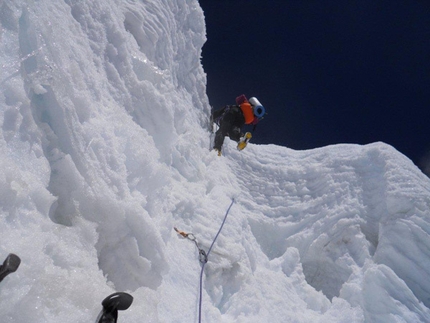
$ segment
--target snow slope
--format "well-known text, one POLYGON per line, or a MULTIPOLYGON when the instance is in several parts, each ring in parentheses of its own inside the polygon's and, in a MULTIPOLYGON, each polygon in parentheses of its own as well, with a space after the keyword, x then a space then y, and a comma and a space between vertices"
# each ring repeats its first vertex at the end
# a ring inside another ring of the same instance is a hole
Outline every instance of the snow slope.
POLYGON ((196 0, 114 0, 48 1, 1 0, 0 5, 0 108, 0 222, 0 258, 12 251, 23 259, 20 268, 0 284, 0 322, 90 322, 95 320, 104 297, 116 291, 128 291, 135 299, 130 309, 119 314, 119 322, 198 322, 199 264, 196 244, 177 235, 174 228, 194 233, 201 247, 207 250, 220 226, 231 200, 235 201, 205 268, 203 289, 202 322, 430 322, 430 241, 430 182, 409 159, 384 143, 365 145, 338 145, 306 151, 297 151, 273 145, 250 145, 240 153, 228 139, 222 158, 209 151, 207 121, 210 107, 206 92, 206 78, 200 62, 201 48, 205 41, 204 15, 196 0))

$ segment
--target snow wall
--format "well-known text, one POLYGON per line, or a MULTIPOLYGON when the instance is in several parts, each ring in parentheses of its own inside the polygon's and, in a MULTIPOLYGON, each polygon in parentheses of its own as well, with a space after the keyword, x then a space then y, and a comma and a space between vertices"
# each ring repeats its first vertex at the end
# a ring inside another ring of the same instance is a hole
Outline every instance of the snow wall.
POLYGON ((231 199, 235 201, 205 269, 203 289, 202 322, 430 322, 430 210, 430 181, 410 160, 388 145, 381 143, 366 145, 337 145, 305 151, 297 151, 273 145, 250 145, 240 153, 227 138, 222 158, 210 151, 207 124, 210 107, 206 92, 206 77, 200 61, 201 49, 205 41, 204 15, 197 0, 76 0, 0 0, 0 167, 0 256, 3 260, 10 251, 18 254, 23 261, 17 272, 5 278, 0 285, 0 322, 93 322, 100 310, 102 298, 116 291, 127 291, 134 296, 133 306, 119 315, 119 322, 197 322, 200 265, 194 243, 177 235, 174 227, 194 234, 202 248, 207 250, 219 228, 231 199))

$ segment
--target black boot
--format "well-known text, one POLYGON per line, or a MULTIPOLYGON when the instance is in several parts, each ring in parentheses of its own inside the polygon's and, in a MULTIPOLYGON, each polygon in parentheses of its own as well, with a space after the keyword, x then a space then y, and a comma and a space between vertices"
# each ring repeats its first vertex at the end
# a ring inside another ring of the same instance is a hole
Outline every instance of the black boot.
POLYGON ((113 294, 112 294, 105 298, 102 302, 103 308, 98 317, 96 321, 98 323, 116 323, 118 316, 118 310, 125 310, 129 308, 133 301, 133 297, 130 294, 122 292, 118 292, 113 294))
POLYGON ((16 271, 18 268, 20 264, 21 260, 18 256, 12 253, 10 253, 5 260, 4 259, 3 265, 0 266, 0 282, 9 274, 16 271))

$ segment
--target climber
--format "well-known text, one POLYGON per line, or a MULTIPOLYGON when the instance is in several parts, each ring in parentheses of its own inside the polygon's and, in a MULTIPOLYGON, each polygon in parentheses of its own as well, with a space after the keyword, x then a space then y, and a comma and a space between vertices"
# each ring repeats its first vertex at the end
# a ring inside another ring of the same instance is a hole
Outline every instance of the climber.
POLYGON ((229 138, 239 143, 237 147, 240 150, 244 149, 252 136, 250 132, 242 133, 244 125, 255 125, 262 119, 265 114, 265 109, 258 100, 254 97, 248 100, 244 94, 236 98, 236 105, 227 105, 219 110, 212 112, 212 119, 219 127, 215 135, 214 146, 213 148, 217 151, 219 156, 221 155, 221 150, 225 136, 229 136, 229 138))

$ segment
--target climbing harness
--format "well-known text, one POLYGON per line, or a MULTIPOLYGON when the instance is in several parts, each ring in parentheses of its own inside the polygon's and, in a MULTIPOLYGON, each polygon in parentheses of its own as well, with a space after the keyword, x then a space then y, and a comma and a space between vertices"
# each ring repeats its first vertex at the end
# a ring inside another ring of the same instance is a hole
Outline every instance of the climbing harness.
POLYGON ((227 210, 221 225, 211 245, 206 253, 203 249, 201 249, 194 234, 181 231, 174 227, 174 230, 183 237, 188 239, 193 242, 194 242, 199 252, 199 260, 202 265, 200 276, 200 281, 199 304, 199 323, 201 323, 201 319, 202 297, 202 292, 203 276, 204 268, 208 260, 209 255, 225 223, 230 210, 234 202, 233 198, 231 203, 227 210))

